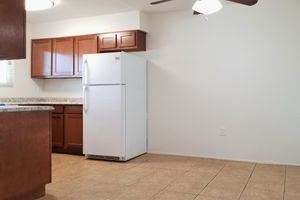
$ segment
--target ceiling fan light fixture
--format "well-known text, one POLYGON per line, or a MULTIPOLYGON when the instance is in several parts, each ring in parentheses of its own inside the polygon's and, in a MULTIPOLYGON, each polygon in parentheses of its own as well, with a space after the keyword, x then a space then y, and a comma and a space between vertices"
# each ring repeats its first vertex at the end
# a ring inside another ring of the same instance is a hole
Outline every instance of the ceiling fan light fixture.
POLYGON ((214 13, 220 11, 223 7, 222 3, 218 0, 197 0, 193 6, 192 9, 197 12, 205 15, 209 15, 214 13))
POLYGON ((55 1, 53 0, 26 0, 25 3, 26 12, 27 11, 36 11, 43 10, 51 8, 55 6, 55 1))

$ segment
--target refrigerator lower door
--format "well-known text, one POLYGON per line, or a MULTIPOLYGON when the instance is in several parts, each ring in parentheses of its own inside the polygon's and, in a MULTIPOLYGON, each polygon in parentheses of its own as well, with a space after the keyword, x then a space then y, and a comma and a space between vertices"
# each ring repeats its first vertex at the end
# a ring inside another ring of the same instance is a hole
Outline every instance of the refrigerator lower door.
POLYGON ((84 97, 83 132, 83 150, 84 154, 94 156, 114 157, 118 157, 123 160, 125 156, 125 85, 113 85, 109 86, 107 85, 105 86, 85 86, 84 97))

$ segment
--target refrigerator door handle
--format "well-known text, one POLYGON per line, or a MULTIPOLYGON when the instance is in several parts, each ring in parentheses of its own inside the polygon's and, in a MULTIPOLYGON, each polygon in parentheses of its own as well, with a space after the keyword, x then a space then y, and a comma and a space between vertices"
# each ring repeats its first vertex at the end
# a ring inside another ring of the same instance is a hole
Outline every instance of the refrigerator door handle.
POLYGON ((86 86, 84 86, 83 89, 83 108, 85 113, 87 113, 88 109, 87 94, 88 87, 86 86))
POLYGON ((83 75, 84 79, 83 80, 83 84, 87 84, 88 76, 88 64, 86 58, 83 63, 83 75))

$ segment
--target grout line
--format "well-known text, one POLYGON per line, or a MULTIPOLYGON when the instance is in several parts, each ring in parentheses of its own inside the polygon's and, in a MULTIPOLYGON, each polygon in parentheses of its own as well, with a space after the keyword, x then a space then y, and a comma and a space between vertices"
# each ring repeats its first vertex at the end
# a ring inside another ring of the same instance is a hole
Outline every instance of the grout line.
POLYGON ((199 196, 200 196, 201 193, 207 188, 209 184, 215 180, 215 179, 221 172, 225 167, 226 165, 226 163, 224 163, 223 167, 219 170, 217 174, 211 179, 199 193, 200 194, 197 194, 195 198, 194 199, 194 200, 199 196))
POLYGON ((251 179, 255 169, 257 165, 256 162, 251 173, 249 177, 247 182, 244 187, 238 198, 238 200, 240 200, 242 196, 242 195, 246 189, 246 188, 248 185, 250 181, 250 179, 251 179))
POLYGON ((285 200, 286 187, 287 173, 287 166, 285 166, 285 171, 284 184, 283 198, 283 200, 285 200))
MULTIPOLYGON (((157 196, 164 191, 168 191, 169 190, 165 190, 178 179, 180 179, 178 178, 180 177, 176 178, 173 180, 158 192, 157 193, 153 195, 151 199, 155 199, 156 195, 157 196)), ((185 171, 183 175, 183 176, 189 172, 190 171, 192 170, 190 169, 186 171, 185 171)), ((172 169, 167 169, 170 170, 174 170, 172 169)), ((177 193, 179 193, 178 191, 177 193)))

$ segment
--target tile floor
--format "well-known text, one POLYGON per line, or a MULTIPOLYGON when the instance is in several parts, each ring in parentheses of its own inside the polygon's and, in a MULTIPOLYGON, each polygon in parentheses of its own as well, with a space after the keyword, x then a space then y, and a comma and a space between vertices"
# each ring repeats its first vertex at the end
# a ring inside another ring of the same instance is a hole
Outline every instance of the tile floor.
POLYGON ((53 200, 57 199, 68 200, 300 200, 300 167, 272 165, 205 159, 174 156, 167 156, 147 154, 126 163, 88 160, 81 156, 75 156, 59 154, 53 154, 53 183, 47 185, 47 195, 39 200, 53 200))

